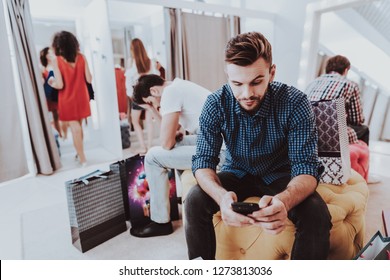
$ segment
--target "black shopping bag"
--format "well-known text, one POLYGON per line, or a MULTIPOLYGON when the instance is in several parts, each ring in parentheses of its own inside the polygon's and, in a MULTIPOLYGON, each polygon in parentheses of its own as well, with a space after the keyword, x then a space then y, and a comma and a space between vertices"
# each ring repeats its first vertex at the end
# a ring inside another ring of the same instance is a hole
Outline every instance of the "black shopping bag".
POLYGON ((120 179, 119 174, 111 171, 105 172, 98 170, 79 178, 65 182, 72 239, 72 244, 82 252, 85 252, 115 236, 127 230, 120 179))
MULTIPOLYGON (((137 155, 126 160, 127 176, 127 184, 130 221, 132 226, 135 227, 144 225, 150 222, 150 203, 154 203, 150 201, 149 187, 144 168, 144 156, 137 155)), ((171 221, 177 220, 179 219, 178 204, 176 189, 175 176, 174 170, 170 170, 169 174, 170 188, 169 196, 170 204, 170 213, 171 221)))
POLYGON ((390 237, 383 237, 381 233, 378 230, 371 239, 355 257, 354 259, 357 260, 390 260, 390 237))
POLYGON ((109 167, 111 171, 117 174, 119 174, 120 177, 122 194, 124 205, 124 209, 126 220, 130 219, 129 209, 128 204, 129 206, 128 191, 128 178, 127 180, 128 174, 128 163, 129 159, 124 159, 126 160, 121 160, 111 164, 110 165, 109 167))

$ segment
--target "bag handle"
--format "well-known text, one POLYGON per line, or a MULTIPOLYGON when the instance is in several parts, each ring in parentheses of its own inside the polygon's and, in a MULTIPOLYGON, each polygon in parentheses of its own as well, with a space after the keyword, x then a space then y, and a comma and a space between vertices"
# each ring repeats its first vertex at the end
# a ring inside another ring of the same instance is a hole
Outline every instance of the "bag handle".
POLYGON ((96 170, 88 174, 78 178, 71 181, 71 184, 76 184, 83 183, 84 185, 88 185, 90 182, 91 181, 98 178, 107 179, 108 179, 109 175, 112 174, 112 171, 110 171, 104 172, 100 170, 96 170))

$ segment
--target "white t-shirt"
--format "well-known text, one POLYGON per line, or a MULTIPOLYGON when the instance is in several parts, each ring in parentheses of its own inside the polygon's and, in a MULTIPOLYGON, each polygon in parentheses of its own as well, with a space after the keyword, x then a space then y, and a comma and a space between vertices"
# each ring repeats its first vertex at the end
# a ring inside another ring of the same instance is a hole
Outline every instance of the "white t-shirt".
MULTIPOLYGON (((137 82, 137 81, 140 76, 137 69, 135 62, 134 61, 131 68, 127 68, 125 72, 126 84, 126 92, 127 96, 132 97, 133 97, 133 87, 137 82)), ((151 63, 151 68, 149 72, 145 74, 154 74, 158 75, 160 74, 158 70, 156 69, 155 64, 156 62, 152 58, 151 63)))
POLYGON ((197 133, 199 126, 199 117, 207 97, 212 92, 192 82, 177 78, 172 81, 172 83, 164 88, 161 99, 160 108, 160 112, 162 116, 175 112, 180 112, 179 123, 185 130, 193 134, 197 133))

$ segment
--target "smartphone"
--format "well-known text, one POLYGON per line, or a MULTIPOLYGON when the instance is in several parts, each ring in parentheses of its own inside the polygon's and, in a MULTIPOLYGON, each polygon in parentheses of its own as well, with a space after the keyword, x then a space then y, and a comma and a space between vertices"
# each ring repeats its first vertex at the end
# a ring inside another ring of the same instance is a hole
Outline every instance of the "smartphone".
POLYGON ((242 202, 234 202, 230 205, 232 205, 232 210, 235 212, 245 215, 247 215, 259 210, 260 209, 258 203, 242 202))

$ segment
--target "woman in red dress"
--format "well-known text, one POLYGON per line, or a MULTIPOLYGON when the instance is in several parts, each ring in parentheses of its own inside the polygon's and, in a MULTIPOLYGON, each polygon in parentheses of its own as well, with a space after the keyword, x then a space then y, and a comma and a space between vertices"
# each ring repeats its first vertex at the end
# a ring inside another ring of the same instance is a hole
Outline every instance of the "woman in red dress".
POLYGON ((79 44, 76 38, 72 33, 66 31, 62 31, 55 34, 53 41, 52 46, 57 57, 54 67, 55 82, 53 87, 59 89, 58 100, 59 119, 68 124, 71 130, 73 139, 73 144, 77 153, 76 157, 82 166, 86 166, 86 158, 84 153, 83 140, 82 120, 91 115, 89 103, 89 96, 86 82, 91 83, 92 79, 88 64, 84 56, 79 51, 79 44))

